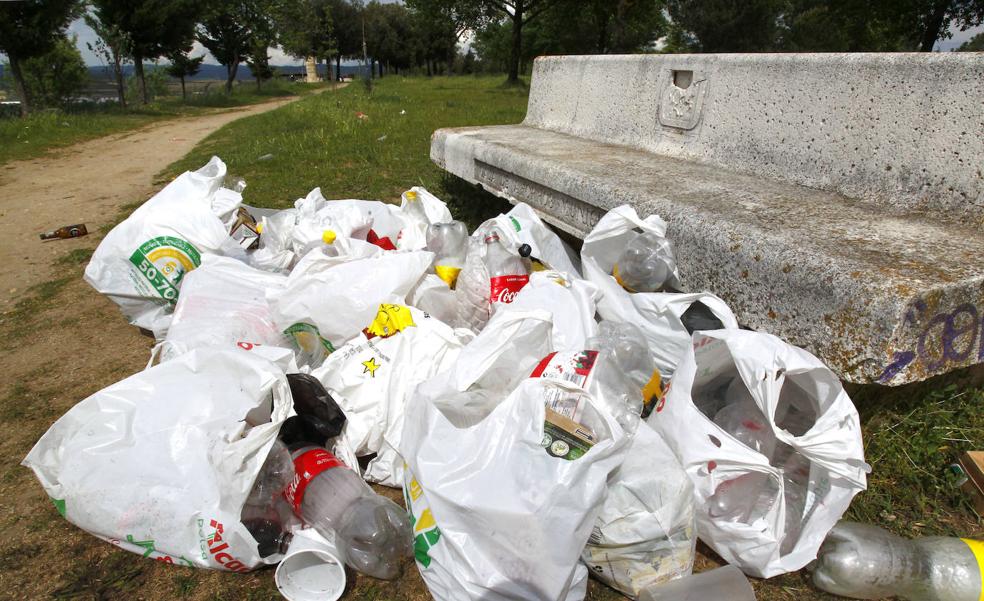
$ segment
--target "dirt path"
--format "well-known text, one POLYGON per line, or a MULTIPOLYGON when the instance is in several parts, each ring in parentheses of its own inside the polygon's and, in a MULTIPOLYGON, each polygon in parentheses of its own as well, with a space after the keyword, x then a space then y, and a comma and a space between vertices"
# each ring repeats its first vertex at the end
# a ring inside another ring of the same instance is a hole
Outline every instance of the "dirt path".
POLYGON ((137 130, 95 139, 58 150, 38 158, 8 163, 0 167, 0 313, 19 299, 28 287, 55 277, 52 261, 76 248, 93 247, 93 237, 45 242, 39 240, 39 233, 74 223, 85 223, 90 233, 99 233, 99 228, 113 220, 121 206, 148 198, 157 188, 153 183, 154 175, 189 152, 198 142, 222 126, 237 119, 275 109, 298 99, 293 97, 199 116, 175 119, 153 124, 137 130))

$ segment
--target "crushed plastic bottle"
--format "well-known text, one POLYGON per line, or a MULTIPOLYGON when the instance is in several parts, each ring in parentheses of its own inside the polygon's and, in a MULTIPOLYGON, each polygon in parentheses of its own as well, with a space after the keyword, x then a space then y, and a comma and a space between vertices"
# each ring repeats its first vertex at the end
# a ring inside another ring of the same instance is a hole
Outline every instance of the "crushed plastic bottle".
POLYGON ((729 387, 729 397, 739 400, 731 402, 717 412, 713 421, 737 440, 743 444, 769 458, 773 456, 777 440, 768 421, 757 405, 748 393, 740 379, 735 381, 748 397, 743 399, 741 393, 733 393, 731 389, 738 389, 734 385, 729 387))
POLYGON ((984 542, 950 537, 930 537, 908 540, 872 525, 842 521, 833 528, 820 548, 817 561, 808 567, 813 571, 813 582, 820 589, 834 594, 857 599, 878 599, 895 596, 911 601, 979 601, 982 597, 982 572, 984 568, 984 542))
POLYGON ((296 475, 284 494, 298 516, 326 538, 334 541, 346 564, 358 571, 377 578, 390 580, 399 576, 401 571, 401 559, 412 554, 413 537, 407 513, 393 502, 374 493, 362 478, 325 449, 317 446, 302 446, 292 452, 296 475))
POLYGON ((492 232, 485 237, 486 249, 485 262, 490 280, 490 314, 494 311, 495 305, 511 303, 517 294, 529 282, 529 269, 522 257, 509 251, 501 242, 498 233, 492 232))
POLYGON ((465 224, 459 221, 452 221, 448 223, 431 224, 427 230, 427 250, 436 253, 433 265, 434 271, 451 289, 455 288, 458 275, 464 265, 467 252, 468 233, 465 224))
POLYGON ((765 517, 779 497, 779 485, 772 476, 763 472, 750 472, 720 483, 713 494, 707 499, 708 516, 715 520, 751 524, 765 517))
POLYGON ((290 526, 292 521, 288 506, 282 501, 282 494, 294 477, 293 461, 288 450, 279 440, 275 440, 258 474, 241 512, 241 521, 257 542, 260 556, 265 557, 277 553, 283 553, 290 541, 290 526))
POLYGON ((639 234, 628 243, 625 249, 615 262, 612 274, 621 286, 630 292, 654 292, 676 284, 676 263, 673 247, 669 240, 650 232, 639 234))

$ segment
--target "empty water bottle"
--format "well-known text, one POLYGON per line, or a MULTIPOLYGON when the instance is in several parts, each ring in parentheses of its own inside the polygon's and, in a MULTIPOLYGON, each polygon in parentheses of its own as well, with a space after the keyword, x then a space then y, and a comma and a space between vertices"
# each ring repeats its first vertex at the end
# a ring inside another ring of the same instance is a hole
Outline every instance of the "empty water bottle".
POLYGON ((447 223, 431 224, 427 230, 427 249, 435 254, 433 266, 435 272, 451 289, 455 288, 458 275, 464 264, 467 252, 468 233, 465 224, 459 221, 452 221, 447 223))
POLYGON ((740 400, 730 403, 718 411, 714 418, 715 423, 741 443, 769 458, 773 455, 777 440, 768 421, 758 406, 748 393, 740 379, 736 380, 748 398, 742 398, 740 393, 736 395, 740 400))
POLYGON ((597 334, 587 341, 587 348, 611 352, 618 368, 641 393, 642 415, 646 415, 661 392, 661 378, 648 347, 646 339, 638 328, 628 323, 605 320, 599 324, 597 334))
POLYGON ((673 247, 669 240, 650 232, 637 234, 629 243, 616 261, 613 268, 613 275, 620 285, 630 292, 654 292, 676 283, 676 263, 673 247))
POLYGON ((402 194, 402 210, 404 214, 412 219, 425 225, 429 225, 430 221, 427 216, 423 203, 420 199, 416 191, 412 190, 408 190, 402 194))
POLYGON ((950 537, 928 537, 912 540, 905 539, 872 525, 841 521, 833 528, 820 548, 816 562, 810 566, 813 571, 813 582, 820 589, 838 595, 859 599, 877 599, 894 596, 911 601, 979 601, 982 597, 982 571, 984 567, 984 542, 950 537))
POLYGON ((324 448, 313 446, 305 446, 293 451, 293 457, 296 476, 283 495, 304 522, 330 540, 334 541, 346 564, 358 571, 382 579, 393 579, 399 576, 401 558, 412 555, 412 535, 407 513, 393 502, 374 493, 360 477, 324 448))

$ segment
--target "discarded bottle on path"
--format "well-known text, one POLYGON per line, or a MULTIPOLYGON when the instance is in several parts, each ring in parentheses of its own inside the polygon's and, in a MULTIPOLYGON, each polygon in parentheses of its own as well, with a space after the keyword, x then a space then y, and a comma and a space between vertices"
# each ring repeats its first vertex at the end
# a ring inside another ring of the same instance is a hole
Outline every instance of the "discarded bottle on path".
POLYGON ((490 314, 493 313, 496 305, 511 303, 517 294, 529 282, 529 270, 522 256, 510 252, 502 243, 498 234, 493 231, 485 237, 486 248, 485 263, 490 279, 490 314))
POLYGON ((950 537, 928 537, 912 540, 905 539, 873 525, 842 521, 833 528, 820 548, 817 561, 809 566, 813 571, 813 582, 819 589, 838 595, 859 599, 877 599, 894 596, 911 601, 979 601, 982 597, 982 572, 984 565, 984 542, 950 537))
POLYGON ((258 550, 261 557, 284 552, 291 539, 290 530, 291 515, 284 509, 290 509, 283 500, 282 494, 294 478, 293 460, 288 450, 279 440, 275 440, 264 463, 259 472, 242 510, 241 521, 258 543, 258 550))
POLYGON ((400 576, 401 559, 412 554, 412 532, 406 511, 391 501, 373 492, 360 476, 346 466, 326 449, 315 446, 304 446, 292 452, 296 476, 283 495, 304 522, 330 540, 334 541, 346 564, 358 571, 377 578, 390 580, 400 576))
POLYGON ((457 220, 446 223, 431 224, 427 230, 427 250, 435 253, 434 266, 434 271, 451 289, 455 288, 458 275, 464 264, 467 252, 468 234, 466 224, 457 220))
POLYGON ((655 292, 675 283, 676 262, 673 248, 669 240, 650 232, 645 232, 638 235, 630 241, 615 263, 613 270, 613 275, 620 285, 630 292, 655 292))
POLYGON ((58 229, 40 234, 40 240, 65 239, 84 236, 88 234, 85 224, 75 224, 73 225, 65 226, 58 229))

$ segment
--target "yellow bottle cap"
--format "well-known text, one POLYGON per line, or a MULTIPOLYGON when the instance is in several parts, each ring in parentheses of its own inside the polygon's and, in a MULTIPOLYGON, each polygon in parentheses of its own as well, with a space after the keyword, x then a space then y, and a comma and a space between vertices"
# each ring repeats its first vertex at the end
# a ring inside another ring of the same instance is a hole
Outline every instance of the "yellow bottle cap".
POLYGON ((322 234, 322 241, 326 244, 332 244, 336 239, 336 233, 332 230, 324 230, 322 234))
POLYGON ((417 194, 414 190, 409 190, 405 193, 406 199, 412 201, 417 199, 417 194))
POLYGON ((262 234, 263 228, 263 223, 261 222, 256 224, 256 231, 258 234, 262 234))

